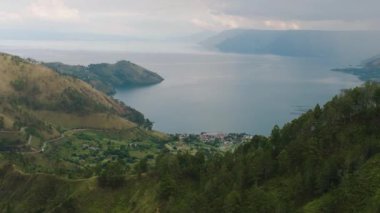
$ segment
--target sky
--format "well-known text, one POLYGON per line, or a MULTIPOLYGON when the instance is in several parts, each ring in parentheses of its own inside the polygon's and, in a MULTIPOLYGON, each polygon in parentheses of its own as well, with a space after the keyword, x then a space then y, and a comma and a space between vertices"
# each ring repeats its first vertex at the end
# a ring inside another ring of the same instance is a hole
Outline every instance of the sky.
POLYGON ((20 36, 22 33, 24 37, 43 34, 47 37, 54 37, 53 33, 106 35, 125 36, 138 39, 162 39, 176 37, 184 37, 209 32, 219 32, 225 30, 240 28, 258 29, 293 30, 309 29, 318 30, 380 30, 380 15, 378 11, 380 4, 380 0, 242 0, 0 0, 0 32, 10 32, 11 36, 20 36))

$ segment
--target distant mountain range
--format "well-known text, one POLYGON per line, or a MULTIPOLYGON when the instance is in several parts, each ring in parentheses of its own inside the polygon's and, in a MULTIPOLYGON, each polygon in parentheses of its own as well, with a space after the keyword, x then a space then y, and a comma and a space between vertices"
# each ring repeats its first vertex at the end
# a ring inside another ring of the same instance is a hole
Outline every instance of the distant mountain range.
POLYGON ((223 32, 202 42, 204 46, 223 52, 231 53, 250 54, 268 54, 284 56, 309 57, 332 57, 350 54, 361 58, 380 53, 380 41, 379 43, 380 32, 374 31, 320 31, 298 30, 248 30, 238 29, 223 32))

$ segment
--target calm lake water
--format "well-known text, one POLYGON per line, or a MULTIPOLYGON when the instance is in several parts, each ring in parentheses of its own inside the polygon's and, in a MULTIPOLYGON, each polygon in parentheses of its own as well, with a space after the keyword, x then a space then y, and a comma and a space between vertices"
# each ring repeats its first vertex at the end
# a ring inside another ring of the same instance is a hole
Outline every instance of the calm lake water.
POLYGON ((105 62, 115 62, 121 59, 126 59, 143 66, 163 76, 166 80, 160 84, 152 86, 132 89, 120 89, 115 97, 144 113, 147 117, 155 122, 155 129, 171 133, 199 133, 203 131, 241 132, 268 135, 275 124, 282 125, 299 116, 301 112, 313 107, 318 103, 322 105, 343 89, 353 87, 362 83, 355 77, 340 73, 330 71, 331 68, 347 66, 350 62, 345 63, 338 60, 327 60, 308 58, 299 58, 272 56, 255 56, 220 54, 206 54, 194 53, 190 54, 158 53, 138 53, 130 54, 121 52, 69 51, 27 51, 13 50, 14 53, 46 61, 59 61, 72 64, 83 64, 105 62))

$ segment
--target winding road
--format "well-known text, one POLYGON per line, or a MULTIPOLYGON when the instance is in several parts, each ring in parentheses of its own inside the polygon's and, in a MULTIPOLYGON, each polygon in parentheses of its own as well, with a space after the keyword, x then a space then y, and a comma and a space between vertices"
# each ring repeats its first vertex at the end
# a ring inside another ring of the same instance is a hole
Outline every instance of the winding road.
POLYGON ((93 129, 70 129, 72 130, 68 130, 64 132, 59 136, 61 137, 59 137, 45 141, 44 140, 42 147, 41 146, 41 150, 37 151, 40 153, 44 152, 48 143, 53 143, 61 140, 65 138, 66 137, 65 134, 66 133, 70 132, 73 133, 85 131, 103 131, 105 130, 93 129))
MULTIPOLYGON (((59 137, 47 140, 43 142, 43 144, 39 150, 37 149, 31 148, 34 150, 32 151, 26 151, 22 153, 30 153, 34 154, 38 153, 42 153, 45 151, 48 144, 51 143, 57 142, 65 138, 67 133, 72 133, 86 131, 104 131, 106 130, 92 129, 70 129, 72 130, 68 130, 62 133, 59 137)), ((28 145, 30 145, 32 138, 32 136, 29 136, 28 143, 28 145)), ((0 133, 2 132, 1 130, 0 133)))

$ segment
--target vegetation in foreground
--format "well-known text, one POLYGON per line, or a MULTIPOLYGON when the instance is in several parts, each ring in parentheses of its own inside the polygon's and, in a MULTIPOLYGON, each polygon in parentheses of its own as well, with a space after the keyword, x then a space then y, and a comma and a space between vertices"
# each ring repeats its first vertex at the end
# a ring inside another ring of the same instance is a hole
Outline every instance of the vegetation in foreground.
MULTIPOLYGON (((369 83, 364 86, 349 90, 334 98, 323 107, 318 106, 281 128, 276 126, 269 137, 255 136, 251 141, 240 146, 233 152, 226 153, 199 151, 195 153, 181 151, 174 153, 164 148, 154 159, 137 161, 132 170, 126 169, 127 158, 110 161, 102 166, 93 177, 72 180, 55 175, 38 174, 25 174, 9 163, 4 166, 0 173, 0 192, 3 198, 0 202, 1 209, 18 212, 27 209, 33 212, 39 211, 72 212, 102 212, 106 211, 123 212, 298 212, 378 212, 380 208, 379 196, 380 192, 380 128, 378 124, 380 120, 380 84, 369 83)), ((97 144, 94 133, 89 133, 76 135, 82 140, 97 144)), ((116 142, 110 146, 119 146, 116 142)))

